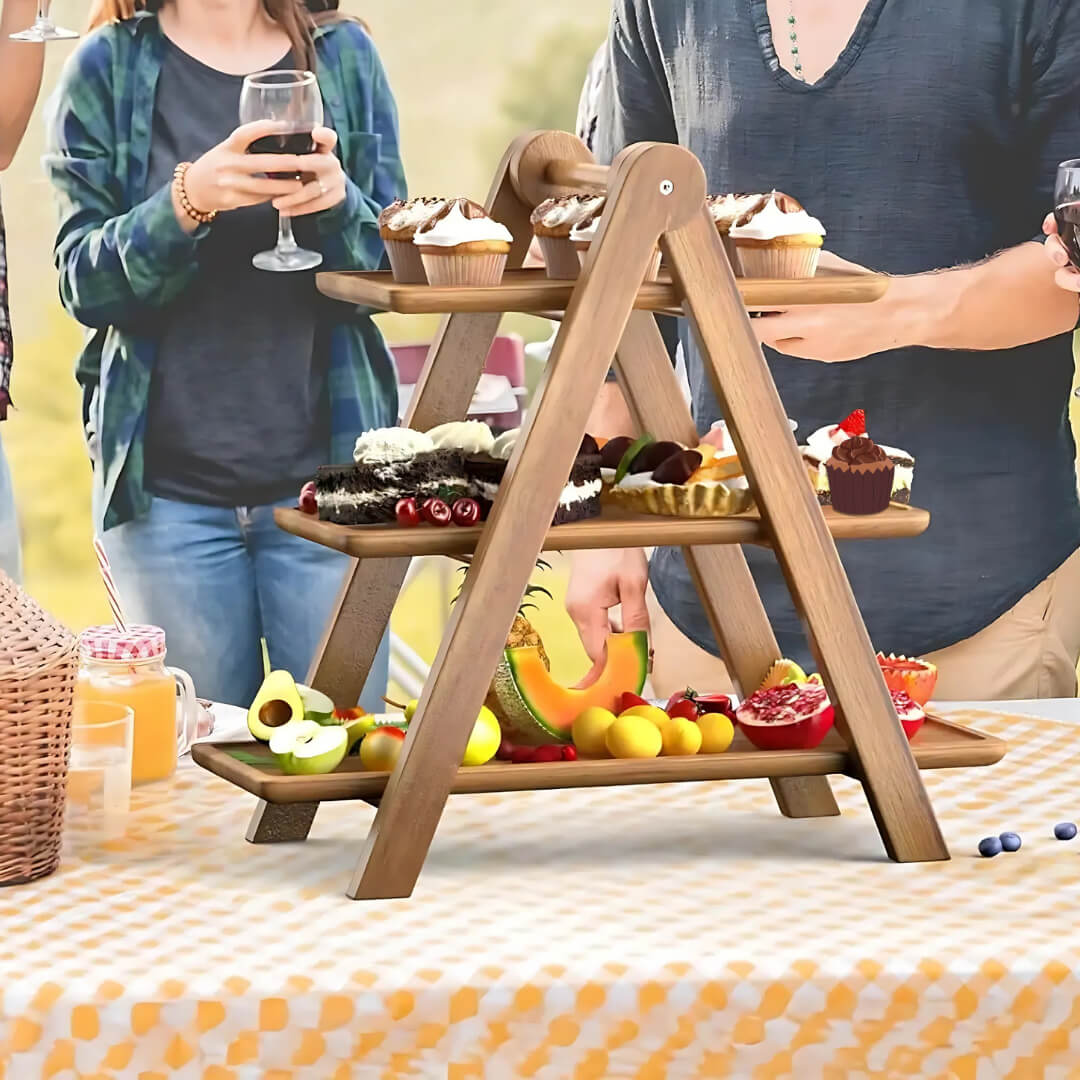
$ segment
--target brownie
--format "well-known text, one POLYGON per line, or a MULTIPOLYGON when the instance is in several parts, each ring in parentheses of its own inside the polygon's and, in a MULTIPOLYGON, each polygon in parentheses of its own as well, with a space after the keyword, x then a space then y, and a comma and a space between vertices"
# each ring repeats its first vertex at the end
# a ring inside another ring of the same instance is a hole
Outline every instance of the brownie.
MULTIPOLYGON (((600 454, 591 454, 579 454, 572 467, 569 480, 562 494, 553 519, 553 526, 600 515, 600 454)), ((485 455, 472 455, 465 460, 465 470, 470 486, 470 493, 480 504, 485 517, 489 513, 507 466, 507 461, 485 455)))

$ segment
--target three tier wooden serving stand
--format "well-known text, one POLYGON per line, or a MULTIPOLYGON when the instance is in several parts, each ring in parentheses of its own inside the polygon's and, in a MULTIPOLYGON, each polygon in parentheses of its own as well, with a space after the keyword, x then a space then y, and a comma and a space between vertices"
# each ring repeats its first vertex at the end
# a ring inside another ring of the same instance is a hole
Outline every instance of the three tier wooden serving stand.
POLYGON ((260 797, 247 837, 258 844, 306 839, 320 801, 358 798, 379 807, 347 894, 356 900, 410 896, 449 794, 738 778, 769 778, 781 811, 792 818, 839 814, 826 776, 843 772, 861 781, 889 857, 902 862, 949 858, 918 769, 992 764, 1005 752, 1000 741, 938 720, 929 720, 910 747, 899 725, 832 538, 914 537, 928 527, 928 513, 899 505, 872 517, 845 517, 819 508, 747 314, 748 307, 872 301, 888 284, 877 275, 828 273, 806 281, 735 280, 707 210, 704 172, 692 153, 671 145, 641 144, 626 149, 610 168, 598 166, 580 141, 564 132, 544 132, 517 139, 505 155, 486 206, 516 237, 503 285, 486 289, 396 285, 386 273, 323 273, 319 289, 335 299, 401 313, 448 313, 430 353, 406 422, 421 431, 465 416, 503 311, 566 312, 542 382, 487 523, 475 528, 342 527, 290 510, 276 512, 280 527, 355 557, 307 682, 341 703, 357 700, 412 556, 475 554, 393 773, 367 773, 351 758, 334 774, 310 777, 282 776, 263 748, 197 745, 197 762, 260 797), (754 689, 780 653, 739 544, 771 545, 779 558, 837 712, 837 731, 816 751, 760 752, 741 740, 723 755, 458 768, 525 587, 541 550, 680 545, 731 673, 744 692, 754 689), (689 319, 756 499, 758 512, 711 520, 617 515, 551 528, 552 516, 586 427, 589 411, 612 361, 638 426, 658 437, 693 445, 698 437, 652 315, 654 311, 676 311, 689 319), (585 189, 608 191, 605 214, 578 281, 560 282, 520 269, 531 240, 529 213, 545 197, 585 189), (658 243, 672 280, 641 284, 658 243))

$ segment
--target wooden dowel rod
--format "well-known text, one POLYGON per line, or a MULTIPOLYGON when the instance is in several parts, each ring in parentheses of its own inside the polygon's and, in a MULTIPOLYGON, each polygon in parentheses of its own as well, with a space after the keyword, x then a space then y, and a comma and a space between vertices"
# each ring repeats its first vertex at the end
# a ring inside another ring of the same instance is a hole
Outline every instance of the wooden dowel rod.
POLYGON ((545 171, 545 179, 550 185, 574 188, 590 188, 605 192, 609 182, 610 169, 606 166, 563 159, 556 159, 549 162, 545 171))

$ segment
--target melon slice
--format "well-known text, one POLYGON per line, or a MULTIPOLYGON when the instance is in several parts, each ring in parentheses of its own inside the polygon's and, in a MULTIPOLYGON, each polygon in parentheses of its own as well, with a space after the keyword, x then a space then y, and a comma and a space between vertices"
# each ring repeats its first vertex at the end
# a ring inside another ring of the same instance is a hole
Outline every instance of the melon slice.
POLYGON ((574 688, 564 687, 554 681, 545 666, 539 649, 535 647, 507 649, 494 677, 492 685, 498 704, 498 716, 507 740, 516 745, 540 745, 556 741, 567 743, 571 741, 571 727, 576 717, 587 708, 598 707, 615 712, 621 697, 627 690, 638 695, 643 687, 648 673, 648 639, 644 630, 609 635, 604 667, 589 686, 574 688))

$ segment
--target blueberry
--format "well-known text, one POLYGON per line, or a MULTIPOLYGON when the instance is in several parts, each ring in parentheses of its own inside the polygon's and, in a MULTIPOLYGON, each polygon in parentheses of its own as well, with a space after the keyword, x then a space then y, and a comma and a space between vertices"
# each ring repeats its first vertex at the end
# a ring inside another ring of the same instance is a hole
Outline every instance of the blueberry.
POLYGON ((1001 833, 999 838, 1004 851, 1009 852, 1014 852, 1020 849, 1022 843, 1021 838, 1017 833, 1011 832, 1001 833))
POLYGON ((978 845, 978 852, 984 857, 991 858, 1001 853, 1003 849, 1002 841, 997 837, 990 836, 981 840, 978 845))
POLYGON ((1067 822, 1057 824, 1054 828, 1054 836, 1059 840, 1071 840, 1077 836, 1077 826, 1073 823, 1067 822))

